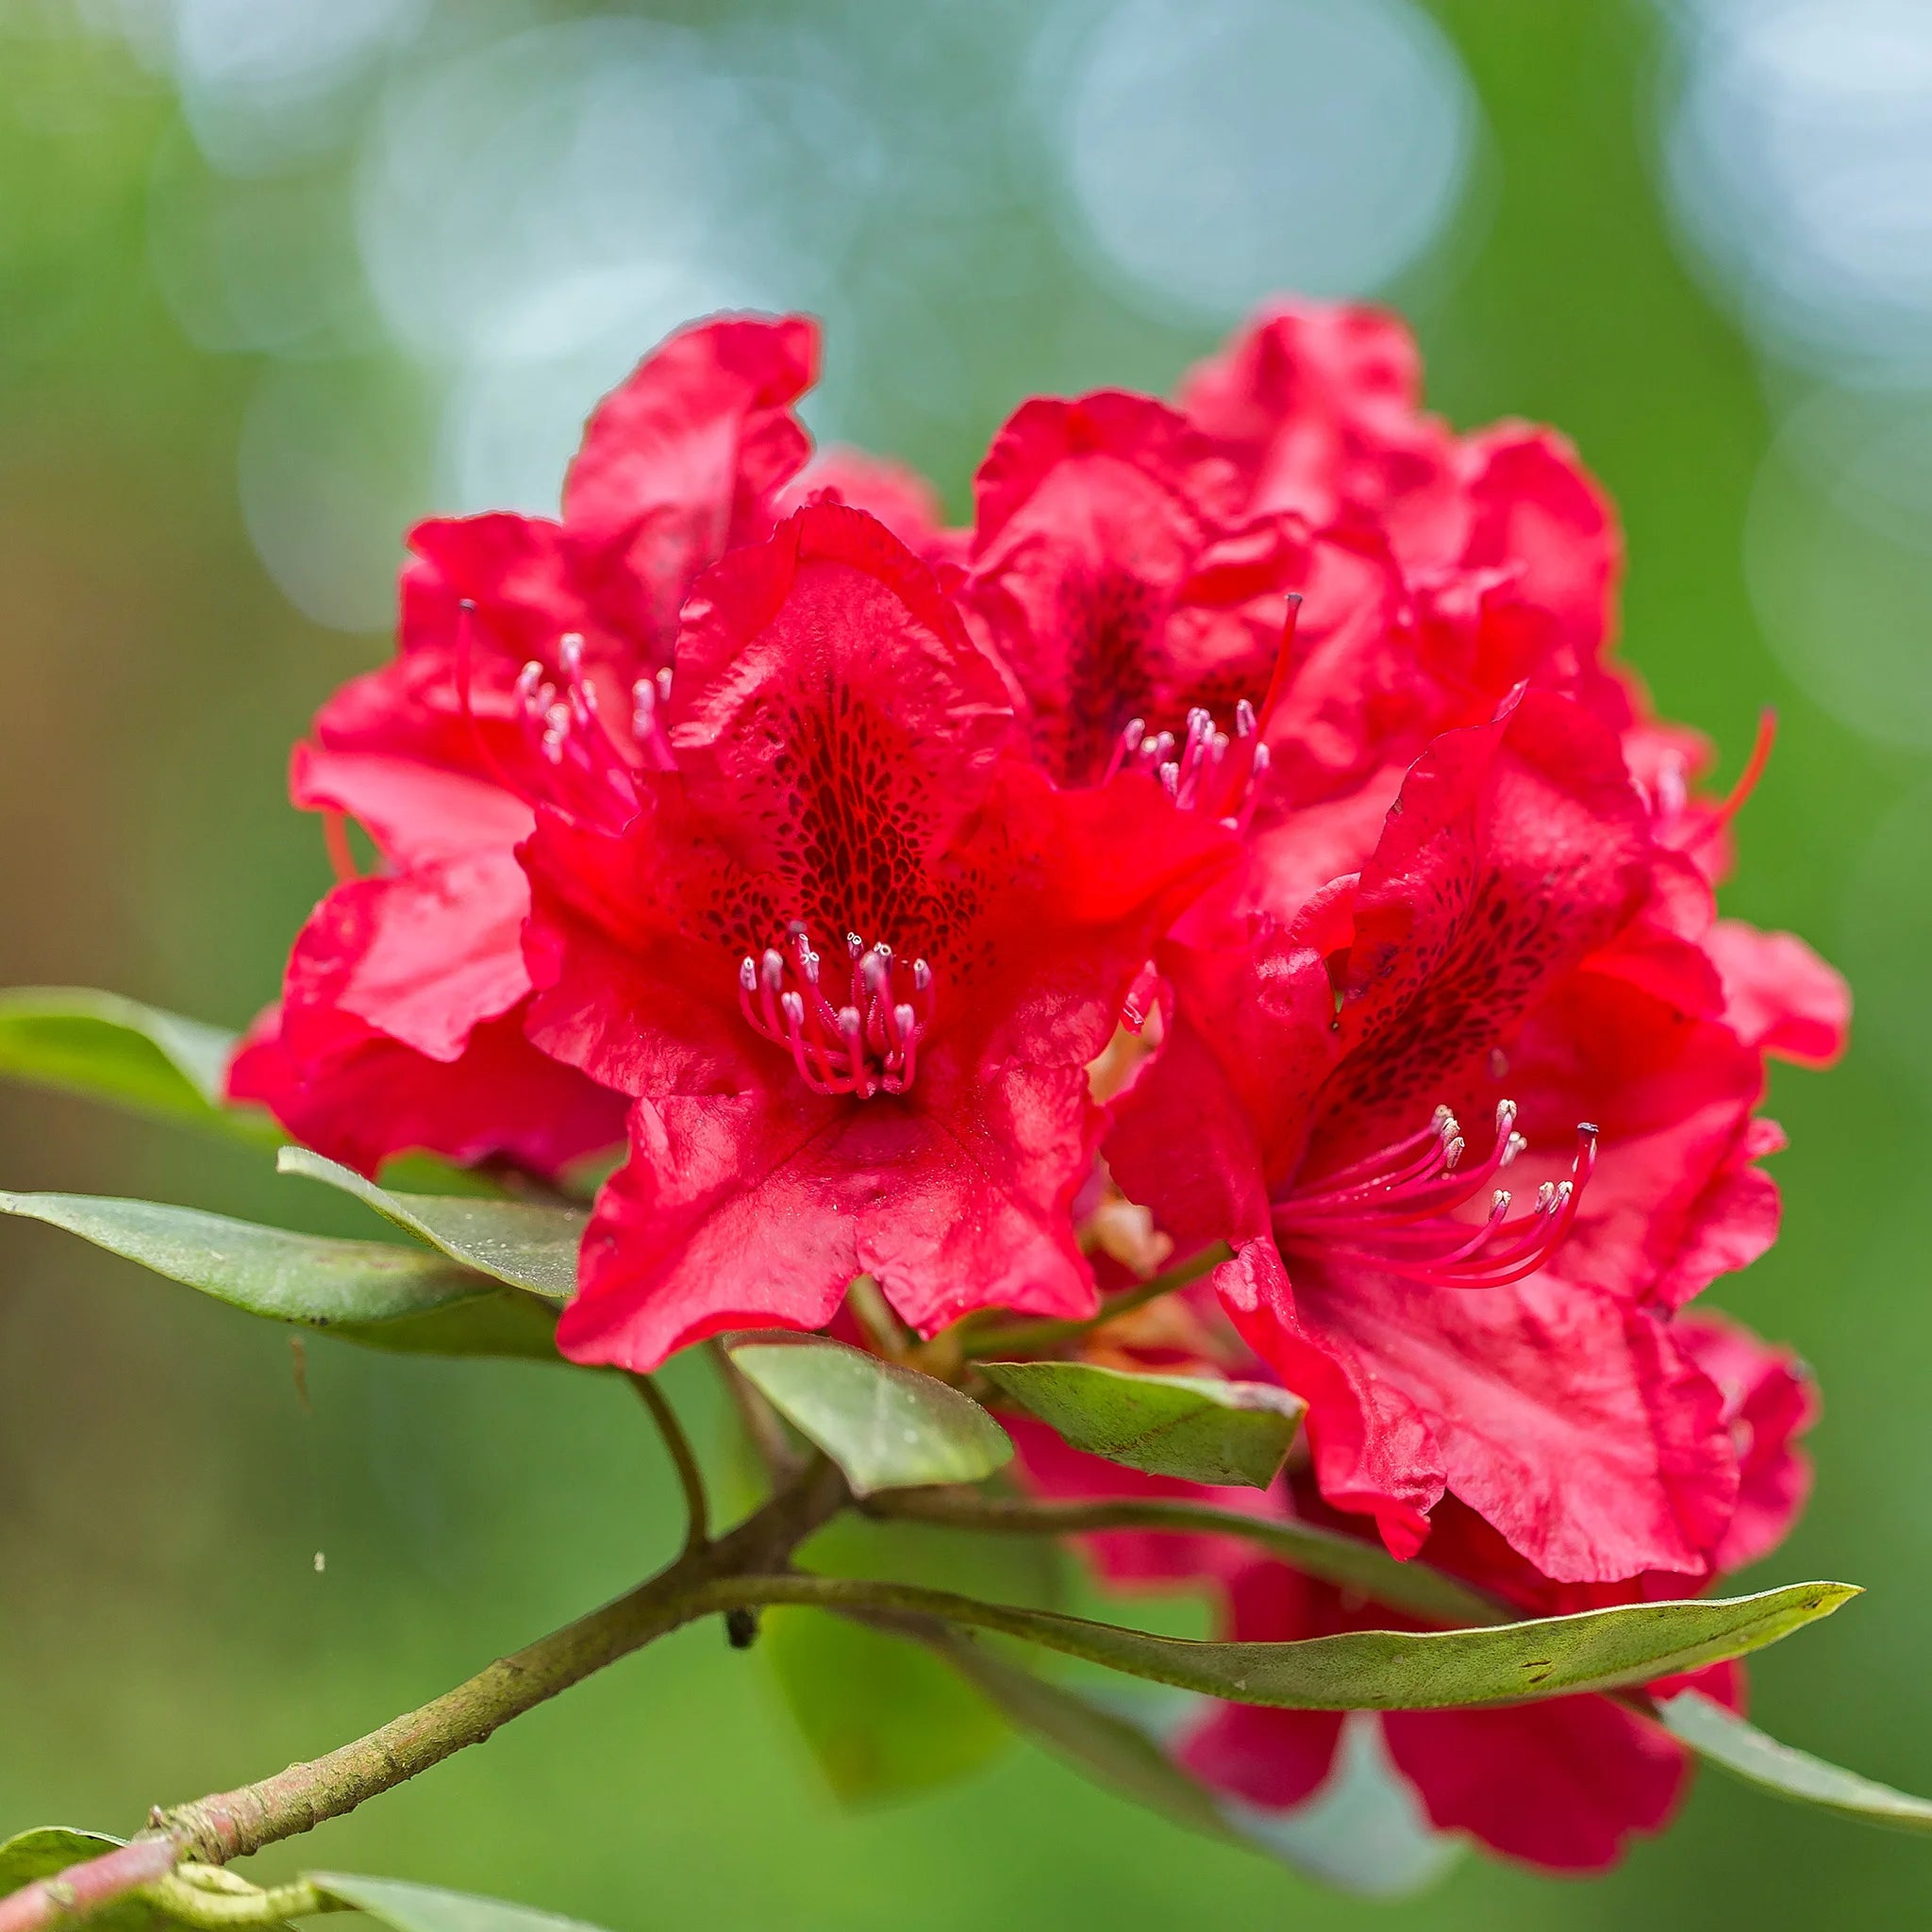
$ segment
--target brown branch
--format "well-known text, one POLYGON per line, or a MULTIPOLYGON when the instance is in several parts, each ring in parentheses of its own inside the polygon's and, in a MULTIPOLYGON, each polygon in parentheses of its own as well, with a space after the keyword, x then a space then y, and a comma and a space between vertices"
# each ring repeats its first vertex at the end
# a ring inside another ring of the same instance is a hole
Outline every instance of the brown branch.
POLYGON ((671 1459, 683 1493, 687 1511, 687 1532, 682 1554, 689 1558, 703 1549, 708 1541, 708 1501, 701 1471, 690 1441, 675 1411, 651 1375, 632 1372, 628 1377, 652 1417, 671 1459))
POLYGON ((252 1784, 160 1812, 152 1827, 125 1846, 27 1887, 0 1902, 0 1932, 42 1932, 162 1879, 183 1859, 220 1865, 338 1817, 490 1736, 500 1726, 672 1629, 728 1606, 709 1593, 718 1581, 781 1568, 798 1544, 851 1499, 838 1470, 821 1458, 739 1527, 626 1594, 482 1671, 465 1683, 350 1744, 252 1784))
POLYGON ((1399 1560, 1375 1544, 1289 1518, 1258 1515, 1172 1498, 1127 1498, 1084 1503, 1040 1503, 988 1497, 971 1489, 940 1488, 878 1492, 858 1506, 873 1516, 914 1520, 987 1532, 1056 1536, 1127 1531, 1230 1536, 1257 1544, 1293 1569, 1420 1617, 1455 1625, 1495 1624, 1514 1621, 1521 1613, 1491 1600, 1458 1580, 1414 1560, 1399 1560))

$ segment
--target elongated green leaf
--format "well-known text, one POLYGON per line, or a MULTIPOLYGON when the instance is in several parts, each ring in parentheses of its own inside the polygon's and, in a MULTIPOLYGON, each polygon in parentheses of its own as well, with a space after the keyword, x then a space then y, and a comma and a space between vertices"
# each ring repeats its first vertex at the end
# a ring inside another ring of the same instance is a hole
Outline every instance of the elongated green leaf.
POLYGON ((550 1310, 531 1296, 506 1290, 441 1257, 398 1245, 308 1236, 164 1204, 94 1196, 0 1192, 0 1212, 40 1220, 258 1316, 321 1329, 370 1345, 418 1353, 512 1355, 555 1360, 550 1310))
POLYGON ((943 1625, 909 1623, 922 1640, 979 1690, 1017 1730, 1093 1781, 1188 1829, 1260 1853, 1321 1881, 1366 1896, 1388 1898, 1408 1895, 1435 1882, 1460 1853, 1457 1841, 1434 1831, 1414 1794, 1389 1762, 1377 1722, 1365 1712, 1347 1719, 1332 1773, 1317 1795, 1291 1813, 1275 1813, 1214 1793, 1175 1762, 1170 1748, 1189 1719, 1211 1707, 1207 1700, 1183 1696, 1166 1717, 1137 1707, 1126 1708, 1023 1669, 980 1643, 946 1633, 943 1625))
POLYGON ((995 1421, 969 1397, 928 1376, 824 1337, 768 1335, 736 1341, 727 1348, 732 1362, 787 1419, 833 1459, 858 1495, 888 1489, 977 1481, 1009 1460, 1013 1445, 995 1421))
POLYGON ((352 1907, 396 1932, 600 1932, 586 1922, 496 1900, 396 1880, 312 1872, 307 1879, 325 1895, 352 1907))
POLYGON ((1001 1390, 1076 1448, 1143 1472, 1208 1484, 1268 1488, 1279 1472, 1299 1429, 1306 1404, 1275 1385, 1127 1373, 1076 1361, 985 1361, 978 1366, 1001 1390))
POLYGON ((1655 1704, 1655 1714, 1671 1733, 1704 1757, 1746 1781, 1774 1794, 1896 1829, 1918 1833, 1932 1832, 1932 1802, 1896 1790, 1783 1744, 1697 1691, 1685 1691, 1655 1704))
POLYGON ((560 1306, 575 1293, 577 1254, 589 1214, 577 1208, 506 1200, 392 1192, 308 1149, 287 1145, 277 1156, 278 1172, 312 1179, 355 1196, 382 1216, 458 1263, 560 1306))
POLYGON ((253 1108, 228 1107, 222 1100, 224 1072, 235 1037, 221 1029, 106 991, 72 988, 24 988, 0 991, 0 1075, 120 1105, 151 1116, 186 1124, 259 1143, 280 1138, 266 1113, 253 1108))
POLYGON ((984 1645, 939 1626, 928 1629, 923 1640, 1021 1732, 1091 1779, 1189 1828, 1229 1842, 1241 1837, 1224 1817, 1212 1793, 1178 1766, 1144 1729, 1074 1690, 1011 1663, 984 1645))
POLYGON ((1418 1709, 1524 1701, 1631 1686, 1756 1651, 1832 1612, 1858 1591, 1852 1586, 1824 1582, 1799 1584, 1740 1598, 1641 1604, 1482 1628, 1416 1633, 1362 1630, 1290 1642, 1203 1641, 1178 1639, 908 1586, 803 1576, 758 1579, 758 1600, 910 1613, 999 1632, 1125 1673, 1238 1702, 1286 1709, 1418 1709))

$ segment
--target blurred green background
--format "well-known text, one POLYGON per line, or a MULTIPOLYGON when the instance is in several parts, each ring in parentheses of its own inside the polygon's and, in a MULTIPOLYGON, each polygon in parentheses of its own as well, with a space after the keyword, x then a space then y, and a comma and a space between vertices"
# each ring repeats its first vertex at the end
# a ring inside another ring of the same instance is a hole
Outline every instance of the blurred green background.
MULTIPOLYGON (((1714 734, 1727 781, 1766 702, 1782 712, 1779 753, 1748 812, 1727 910, 1805 933, 1851 974, 1860 1003, 1857 1045, 1838 1073, 1777 1076, 1788 1232, 1776 1254, 1713 1297, 1812 1360, 1827 1393, 1813 1511, 1763 1577, 1847 1576, 1871 1596, 1756 1668, 1757 1714, 1778 1734, 1907 1787, 1932 1790, 1929 1225, 1932 1147, 1932 11, 1911 0, 852 0, 591 10, 511 0, 0 0, 0 983, 95 983, 234 1024, 272 993, 288 938, 326 880, 318 830, 283 804, 285 748, 332 685, 379 657, 401 529, 425 510, 545 505, 585 408, 668 325, 726 303, 815 307, 830 329, 817 428, 918 462, 962 509, 975 451, 1024 392, 1169 383, 1269 288, 1382 293, 1414 317, 1436 405, 1464 425, 1519 412, 1562 425, 1618 497, 1629 532, 1626 648, 1666 710, 1714 734)), ((130 1830, 149 1806, 254 1777, 366 1728, 634 1579, 675 1538, 670 1479, 625 1391, 557 1372, 385 1359, 317 1341, 300 1398, 286 1340, 42 1228, 0 1228, 0 1834, 47 1821, 130 1830)), ((1343 1899, 1125 1810, 1025 1749, 944 1792, 857 1818, 840 1813, 790 1729, 765 1668, 703 1627, 649 1652, 298 1849, 302 1859, 504 1893, 623 1928, 1259 1924, 1527 1927, 1908 1923, 1932 1876, 1925 1849, 1702 1779, 1680 1828, 1591 1888, 1467 1860, 1440 1891, 1395 1908, 1343 1899)), ((361 1233, 330 1198, 238 1154, 41 1096, 0 1091, 0 1177, 9 1187, 127 1191, 361 1233)), ((670 1378, 715 1430, 703 1374, 670 1378)))

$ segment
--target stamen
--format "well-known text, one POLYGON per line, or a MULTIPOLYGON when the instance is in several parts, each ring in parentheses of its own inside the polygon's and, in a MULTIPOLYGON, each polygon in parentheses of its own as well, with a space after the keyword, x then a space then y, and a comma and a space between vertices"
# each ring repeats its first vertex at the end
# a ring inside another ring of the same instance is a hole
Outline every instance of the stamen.
POLYGON ((560 683, 550 682, 541 661, 526 661, 514 683, 515 712, 525 736, 553 774, 543 787, 543 800, 568 813, 608 826, 622 825, 635 813, 640 799, 634 776, 639 768, 667 770, 674 768, 670 748, 656 722, 658 689, 643 680, 633 686, 635 755, 604 723, 598 691, 585 667, 585 640, 573 631, 559 638, 557 653, 560 683))
POLYGON ((847 974, 844 1001, 836 1004, 824 986, 824 966, 801 923, 788 928, 790 956, 774 947, 742 958, 739 970, 741 1010, 753 1030, 787 1049, 802 1079, 815 1092, 869 1098, 876 1092, 905 1093, 914 1078, 919 1047, 930 1025, 934 1003, 934 974, 923 958, 902 968, 885 941, 867 948, 858 934, 846 935, 847 974), (910 998, 903 996, 900 974, 910 978, 910 998))
POLYGON ((1106 782, 1131 768, 1153 775, 1178 808, 1206 811, 1236 830, 1244 830, 1252 819, 1258 785, 1270 763, 1266 747, 1259 741, 1259 720, 1253 705, 1243 698, 1236 706, 1233 734, 1217 727, 1212 713, 1199 706, 1188 710, 1178 741, 1173 732, 1149 733, 1144 719, 1132 718, 1118 736, 1102 781, 1106 782))
POLYGON ((1497 1188, 1481 1223, 1474 1223, 1456 1212, 1478 1197, 1493 1175, 1523 1154, 1528 1142, 1515 1129, 1517 1106, 1507 1099, 1496 1107, 1494 1136, 1489 1155, 1467 1173, 1458 1169, 1467 1143, 1453 1112, 1439 1107, 1425 1129, 1274 1201, 1274 1235, 1285 1253, 1357 1261, 1402 1278, 1438 1287, 1471 1289, 1506 1285, 1538 1271, 1568 1234, 1594 1164, 1599 1128, 1581 1122, 1569 1178, 1541 1184, 1528 1211, 1510 1218, 1511 1193, 1497 1188))

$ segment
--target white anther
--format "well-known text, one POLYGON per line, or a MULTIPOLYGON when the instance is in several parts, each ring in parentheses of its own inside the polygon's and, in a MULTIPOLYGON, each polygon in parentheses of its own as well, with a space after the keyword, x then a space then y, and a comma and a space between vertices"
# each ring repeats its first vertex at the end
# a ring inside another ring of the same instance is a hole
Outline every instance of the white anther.
POLYGON ((1179 766, 1176 762, 1169 761, 1158 765, 1158 775, 1160 783, 1170 797, 1177 800, 1179 785, 1179 766))
POLYGON ((933 974, 927 962, 923 958, 916 958, 913 963, 912 973, 915 989, 921 992, 930 991, 933 982, 933 974))
POLYGON ((1443 1164, 1445 1172, 1453 1170, 1458 1163, 1464 1151, 1465 1143, 1459 1134, 1447 1141, 1443 1150, 1443 1164))
POLYGON ((739 974, 741 988, 748 994, 756 991, 758 984, 758 963, 752 956, 748 955, 741 960, 739 974))
POLYGON ((565 672, 574 679, 580 675, 585 638, 579 633, 572 632, 564 634, 560 641, 558 656, 565 672))
POLYGON ((795 1029, 803 1026, 805 1009, 802 996, 794 991, 786 991, 780 995, 779 1004, 789 1026, 795 1029))
POLYGON ((858 960, 865 949, 862 940, 857 933, 848 931, 845 937, 848 953, 852 960, 858 960))
POLYGON ((1126 754, 1130 756, 1139 748, 1146 733, 1146 724, 1143 719, 1137 717, 1128 721, 1122 733, 1122 743, 1126 754))
POLYGON ((1526 1138, 1520 1133, 1512 1132, 1507 1139, 1499 1161, 1499 1166, 1507 1166, 1526 1150, 1528 1143, 1526 1138))
POLYGON ((780 954, 774 949, 766 949, 762 956, 761 965, 763 981, 768 989, 776 993, 783 985, 785 963, 780 954))
POLYGON ((1505 1190, 1496 1190, 1492 1195, 1492 1212, 1499 1217, 1506 1214, 1512 1201, 1511 1191, 1505 1190))
POLYGON ((659 702, 668 702, 673 683, 673 669, 667 666, 657 672, 655 680, 659 702))
POLYGON ((918 1022, 915 1010, 910 1005, 901 1003, 893 1008, 893 1018, 896 1030, 902 1040, 911 1035, 918 1022))
POLYGON ((1544 1182, 1539 1187, 1534 1210, 1539 1213, 1547 1212, 1557 1196, 1557 1189, 1552 1183, 1544 1182))

